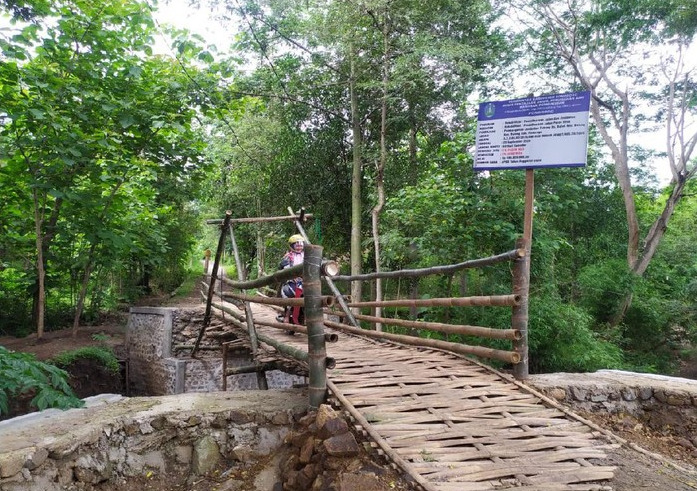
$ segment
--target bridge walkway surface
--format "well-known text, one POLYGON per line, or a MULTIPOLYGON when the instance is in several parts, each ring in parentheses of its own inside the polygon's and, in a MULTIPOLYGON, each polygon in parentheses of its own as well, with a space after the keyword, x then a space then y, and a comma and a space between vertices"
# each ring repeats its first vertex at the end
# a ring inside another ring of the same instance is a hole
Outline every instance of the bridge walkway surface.
MULTIPOLYGON (((426 490, 462 491, 491 490, 518 487, 543 490, 606 490, 616 468, 601 464, 606 450, 618 446, 570 413, 562 412, 503 374, 462 356, 431 349, 387 343, 338 332, 339 342, 326 344, 327 355, 336 359, 336 368, 327 371, 330 398, 350 413, 359 429, 370 435, 381 450, 426 490)), ((293 335, 271 327, 257 326, 258 332, 307 351, 306 335, 293 335)), ((274 320, 276 313, 270 308, 256 303, 253 307, 255 320, 274 320)))

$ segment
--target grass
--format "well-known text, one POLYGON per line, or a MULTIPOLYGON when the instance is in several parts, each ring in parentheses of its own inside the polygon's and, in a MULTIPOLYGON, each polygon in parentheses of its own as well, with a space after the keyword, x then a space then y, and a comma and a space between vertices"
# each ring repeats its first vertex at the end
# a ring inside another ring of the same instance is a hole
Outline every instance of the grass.
POLYGON ((107 368, 108 371, 115 374, 118 373, 120 368, 118 360, 113 352, 110 348, 101 346, 89 346, 73 350, 62 352, 51 359, 51 363, 60 367, 67 367, 77 360, 82 359, 92 359, 97 361, 107 368))

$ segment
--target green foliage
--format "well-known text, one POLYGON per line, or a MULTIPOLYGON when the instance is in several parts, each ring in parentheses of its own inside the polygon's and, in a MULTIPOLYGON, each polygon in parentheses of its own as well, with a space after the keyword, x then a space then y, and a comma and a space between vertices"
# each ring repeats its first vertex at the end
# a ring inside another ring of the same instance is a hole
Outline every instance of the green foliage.
POLYGON ((600 323, 608 322, 616 314, 621 302, 632 290, 634 276, 627 270, 626 261, 618 258, 584 266, 579 273, 577 278, 578 286, 579 305, 587 309, 590 314, 600 323))
POLYGON ((603 368, 621 368, 623 361, 621 349, 608 339, 603 339, 593 331, 593 319, 581 308, 560 302, 558 298, 534 295, 531 299, 529 306, 529 322, 528 327, 531 371, 535 373, 560 371, 573 372, 594 371, 603 368))
POLYGON ((48 408, 56 408, 65 409, 75 407, 80 407, 85 403, 76 397, 68 384, 68 374, 63 370, 51 364, 38 361, 34 355, 10 351, 0 345, 0 413, 9 413, 9 399, 31 392, 36 392, 30 404, 40 410, 48 408))
POLYGON ((152 55, 151 45, 157 32, 147 4, 133 0, 118 2, 107 0, 75 3, 60 0, 18 15, 30 20, 30 24, 14 37, 0 33, 3 61, 0 65, 0 183, 5 197, 0 214, 1 304, 15 305, 14 325, 0 328, 10 333, 25 330, 44 313, 35 310, 39 289, 37 244, 41 248, 46 275, 46 328, 71 322, 82 294, 83 278, 88 278, 83 319, 96 319, 103 309, 113 308, 123 295, 131 299, 156 287, 171 291, 182 281, 198 215, 188 204, 196 196, 206 164, 202 156, 204 144, 199 119, 211 111, 207 96, 214 97, 218 80, 210 54, 202 56, 200 44, 181 35, 178 42, 188 42, 178 59, 152 55))
POLYGON ((89 346, 81 348, 63 352, 53 357, 50 361, 57 366, 66 368, 78 360, 83 359, 87 359, 96 361, 106 368, 110 372, 115 374, 119 373, 120 366, 116 357, 112 349, 104 346, 89 346))

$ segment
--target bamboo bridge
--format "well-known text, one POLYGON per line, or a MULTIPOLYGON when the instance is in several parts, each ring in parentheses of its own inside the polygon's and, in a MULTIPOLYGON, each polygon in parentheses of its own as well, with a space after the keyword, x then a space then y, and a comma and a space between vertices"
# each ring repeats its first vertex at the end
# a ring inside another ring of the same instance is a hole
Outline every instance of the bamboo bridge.
POLYGON ((300 367, 308 374, 311 408, 328 401, 347 412, 358 430, 370 437, 376 450, 407 474, 421 490, 467 491, 519 488, 542 490, 592 490, 611 489, 606 483, 613 478, 614 467, 604 464, 605 450, 615 446, 596 427, 524 384, 527 373, 527 302, 529 274, 529 246, 524 239, 512 250, 493 257, 425 270, 413 270, 349 277, 337 276, 337 265, 322 258, 322 248, 309 243, 302 226, 302 218, 290 210, 290 216, 276 218, 293 220, 306 241, 305 263, 249 282, 243 276, 230 214, 220 221, 222 231, 209 283, 203 285, 202 296, 206 301, 206 315, 192 352, 194 357, 212 314, 223 319, 240 334, 238 340, 223 345, 223 378, 242 371, 225 367, 228 346, 245 344, 255 356, 255 364, 241 369, 257 373, 261 388, 269 361, 283 359, 300 367), (362 315, 359 309, 380 305, 417 305, 419 300, 395 300, 380 302, 360 302, 346 298, 333 283, 337 281, 366 281, 382 275, 418 276, 500 263, 513 262, 513 282, 511 295, 430 299, 429 305, 510 307, 512 312, 511 329, 442 324, 362 315), (360 324, 386 325, 509 340, 514 348, 510 351, 364 329, 360 324), (303 299, 270 298, 256 293, 236 293, 280 282, 302 274, 305 287, 303 299), (219 278, 218 269, 223 244, 228 231, 235 253, 239 279, 219 278), (279 308, 301 304, 305 310, 305 324, 291 327, 275 320, 279 308), (512 377, 471 357, 498 359, 512 365, 512 377), (215 292, 216 286, 225 286, 229 291, 215 292), (322 294, 323 285, 332 295, 322 294))
MULTIPOLYGON (((593 490, 610 489, 605 482, 612 479, 614 468, 600 463, 611 443, 582 420, 513 378, 463 356, 432 348, 425 348, 375 340, 328 328, 326 334, 338 334, 339 342, 327 343, 327 356, 334 360, 336 368, 326 371, 329 401, 349 414, 355 426, 371 439, 377 452, 385 456, 425 490, 466 491, 517 488, 544 490, 593 490)), ((307 350, 307 337, 300 334, 291 335, 280 329, 259 325, 257 329, 261 337, 289 345, 299 350, 307 350)), ((254 305, 254 316, 259 322, 273 324, 277 312, 266 305, 254 305)), ((275 356, 265 351, 261 358, 275 356)))

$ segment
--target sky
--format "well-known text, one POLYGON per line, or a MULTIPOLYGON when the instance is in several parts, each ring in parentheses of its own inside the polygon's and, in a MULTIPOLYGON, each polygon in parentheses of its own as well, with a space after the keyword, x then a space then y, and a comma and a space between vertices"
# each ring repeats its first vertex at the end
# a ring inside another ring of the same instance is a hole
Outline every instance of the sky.
MULTIPOLYGON (((154 12, 154 17, 159 24, 168 24, 178 28, 183 28, 201 36, 210 44, 214 44, 221 50, 227 48, 232 40, 231 25, 223 26, 219 21, 215 20, 213 13, 208 8, 204 7, 198 8, 189 6, 188 0, 160 0, 157 11, 154 12)), ((164 40, 162 44, 164 47, 164 40)))

